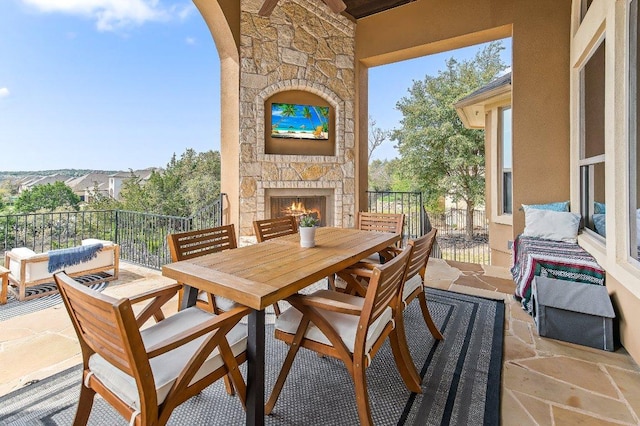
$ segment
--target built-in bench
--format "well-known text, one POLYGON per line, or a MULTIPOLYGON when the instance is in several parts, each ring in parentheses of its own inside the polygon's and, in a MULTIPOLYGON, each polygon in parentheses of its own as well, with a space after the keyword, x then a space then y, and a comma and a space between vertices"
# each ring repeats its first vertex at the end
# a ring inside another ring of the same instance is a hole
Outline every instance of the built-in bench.
POLYGON ((562 280, 599 285, 605 285, 605 271, 590 254, 576 243, 550 240, 519 235, 516 239, 513 248, 513 264, 511 271, 516 286, 515 295, 521 302, 524 310, 533 316, 534 308, 531 296, 532 290, 531 285, 535 276, 539 276, 562 280))

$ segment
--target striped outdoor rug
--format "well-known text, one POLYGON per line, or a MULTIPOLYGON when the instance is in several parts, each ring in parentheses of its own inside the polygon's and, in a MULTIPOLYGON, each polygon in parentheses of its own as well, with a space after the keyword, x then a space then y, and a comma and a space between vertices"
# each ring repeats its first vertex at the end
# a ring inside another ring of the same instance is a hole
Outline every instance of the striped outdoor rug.
MULTIPOLYGON (((411 352, 422 376, 423 394, 412 394, 407 391, 395 367, 389 345, 385 344, 367 371, 368 384, 373 417, 376 425, 498 425, 504 318, 504 303, 445 291, 428 289, 427 294, 432 315, 446 337, 444 341, 436 343, 426 328, 417 303, 413 302, 405 312, 406 326, 411 352)), ((323 358, 302 349, 298 355, 273 413, 266 418, 266 425, 358 425, 358 420, 352 382, 342 363, 330 358, 323 358)), ((68 425, 73 423, 81 377, 80 367, 76 367, 0 398, 0 425, 68 425)), ((168 423, 172 425, 244 425, 245 416, 239 400, 226 394, 221 380, 214 384, 176 409, 168 423)), ((268 326, 266 344, 266 390, 269 394, 287 351, 287 345, 273 339, 272 326, 268 326)), ((89 425, 127 425, 126 421, 101 399, 96 398, 89 425)))
MULTIPOLYGON (((9 292, 7 303, 0 306, 0 322, 16 316, 23 315, 41 310, 62 303, 62 299, 57 292, 57 288, 54 282, 52 282, 26 288, 27 297, 32 295, 43 294, 43 296, 21 302, 17 300, 11 292, 9 292)), ((102 280, 111 276, 108 272, 101 272, 84 276, 76 277, 75 280, 99 291, 107 287, 108 283, 102 280), (101 281, 94 284, 91 283, 101 281)))

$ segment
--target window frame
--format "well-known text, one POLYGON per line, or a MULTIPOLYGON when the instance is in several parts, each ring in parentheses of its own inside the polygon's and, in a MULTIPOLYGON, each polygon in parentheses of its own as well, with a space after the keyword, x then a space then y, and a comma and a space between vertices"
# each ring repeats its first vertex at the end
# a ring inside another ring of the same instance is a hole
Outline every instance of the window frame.
POLYGON ((627 252, 630 263, 636 267, 640 268, 640 254, 638 249, 640 242, 637 238, 637 229, 638 223, 636 219, 637 211, 640 207, 640 203, 638 200, 640 167, 638 163, 640 135, 637 121, 640 117, 640 93, 639 89, 640 77, 640 56, 638 52, 640 41, 640 27, 637 21, 640 8, 640 0, 629 0, 626 25, 628 45, 627 50, 627 68, 629 89, 628 94, 628 156, 629 160, 628 167, 628 202, 629 206, 628 213, 629 217, 628 224, 629 231, 628 236, 627 252))
MULTIPOLYGON (((513 214, 504 214, 502 206, 503 200, 502 193, 503 181, 502 168, 502 149, 501 137, 502 131, 500 119, 500 110, 503 108, 509 108, 513 111, 511 96, 510 94, 497 100, 489 104, 485 105, 485 112, 490 115, 490 124, 487 128, 493 129, 487 133, 489 142, 491 147, 490 163, 486 167, 487 177, 491 183, 491 193, 490 197, 491 203, 491 221, 498 224, 513 226, 513 214)), ((513 168, 511 172, 512 180, 512 197, 513 195, 513 168)), ((512 148, 513 146, 513 125, 512 127, 512 148)), ((512 202, 512 210, 515 208, 512 202)))
POLYGON ((511 104, 497 107, 498 123, 498 139, 497 143, 498 157, 497 167, 498 183, 498 216, 512 216, 513 212, 513 153, 513 119, 512 114, 513 112, 511 104), (504 124, 505 123, 504 114, 506 110, 510 111, 510 132, 511 168, 504 168, 504 162, 505 140, 504 135, 505 131, 504 124), (505 178, 508 173, 510 180, 510 187, 508 192, 510 205, 510 212, 505 208, 507 201, 505 191, 505 178))

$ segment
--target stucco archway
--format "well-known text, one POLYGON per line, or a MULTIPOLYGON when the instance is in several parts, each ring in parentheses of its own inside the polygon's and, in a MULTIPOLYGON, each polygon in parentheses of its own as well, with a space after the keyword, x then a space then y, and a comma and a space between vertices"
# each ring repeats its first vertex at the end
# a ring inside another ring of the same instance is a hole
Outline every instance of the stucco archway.
MULTIPOLYGON (((239 88, 240 74, 239 43, 240 31, 239 27, 240 7, 238 0, 224 1, 193 0, 204 19, 212 35, 220 60, 220 80, 221 123, 220 138, 221 164, 221 191, 232 199, 236 199, 239 189, 239 164, 230 159, 239 159, 239 88)), ((237 203, 229 203, 225 201, 223 223, 237 223, 239 215, 239 209, 237 203)))

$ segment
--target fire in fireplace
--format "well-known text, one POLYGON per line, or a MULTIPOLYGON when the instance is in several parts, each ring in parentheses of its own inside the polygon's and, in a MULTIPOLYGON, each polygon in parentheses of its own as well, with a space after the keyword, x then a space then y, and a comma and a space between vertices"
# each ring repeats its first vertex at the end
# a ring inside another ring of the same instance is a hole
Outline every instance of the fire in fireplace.
POLYGON ((303 215, 309 215, 319 220, 319 226, 326 226, 326 196, 320 196, 296 197, 286 196, 270 196, 271 204, 271 218, 275 218, 293 215, 298 218, 303 215))

